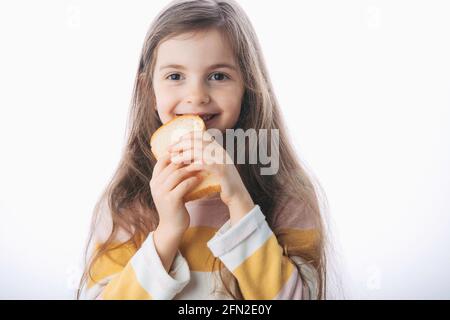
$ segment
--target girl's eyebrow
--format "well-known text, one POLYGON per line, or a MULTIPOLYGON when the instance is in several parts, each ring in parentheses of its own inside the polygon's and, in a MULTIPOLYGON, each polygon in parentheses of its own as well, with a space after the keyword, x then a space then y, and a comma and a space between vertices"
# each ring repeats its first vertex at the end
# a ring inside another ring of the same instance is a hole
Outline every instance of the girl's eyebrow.
MULTIPOLYGON (((226 63, 218 63, 212 65, 207 68, 208 70, 212 69, 221 68, 227 68, 232 70, 237 71, 237 69, 234 65, 226 63)), ((162 70, 168 68, 172 68, 184 70, 188 69, 185 66, 177 64, 168 64, 170 65, 161 66, 159 70, 161 71, 162 70)))

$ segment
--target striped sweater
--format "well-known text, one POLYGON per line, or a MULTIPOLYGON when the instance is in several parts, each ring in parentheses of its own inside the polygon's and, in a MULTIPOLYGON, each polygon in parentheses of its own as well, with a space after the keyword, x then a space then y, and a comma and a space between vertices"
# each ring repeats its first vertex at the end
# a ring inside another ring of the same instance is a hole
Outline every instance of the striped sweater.
MULTIPOLYGON (((104 255, 93 266, 92 275, 82 292, 82 299, 230 299, 217 279, 220 267, 228 269, 235 278, 244 299, 309 299, 317 297, 318 288, 317 273, 311 265, 299 257, 286 255, 280 243, 288 246, 292 245, 313 251, 318 236, 304 205, 297 200, 287 199, 274 213, 271 226, 279 235, 277 239, 259 205, 255 205, 245 216, 230 228, 228 208, 217 195, 211 198, 192 201, 185 204, 190 216, 190 225, 185 233, 170 270, 166 271, 155 249, 152 231, 139 248, 124 245, 112 250, 108 256, 104 255), (216 259, 221 259, 221 265, 216 259)), ((110 231, 111 223, 108 219, 108 214, 103 213, 102 223, 98 224, 94 233, 97 244, 101 242, 110 231)))

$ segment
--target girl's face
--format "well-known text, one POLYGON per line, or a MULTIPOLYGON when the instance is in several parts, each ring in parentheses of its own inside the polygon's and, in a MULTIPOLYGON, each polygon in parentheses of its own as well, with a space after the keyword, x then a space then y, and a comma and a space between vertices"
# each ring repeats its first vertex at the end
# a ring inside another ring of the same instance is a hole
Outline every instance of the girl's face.
POLYGON ((157 53, 155 68, 153 74, 153 83, 156 100, 156 109, 162 122, 166 123, 177 115, 185 114, 214 115, 210 120, 205 121, 207 129, 216 128, 225 133, 225 129, 234 127, 239 117, 244 89, 242 78, 240 71, 228 42, 217 29, 195 33, 183 34, 160 43, 157 53))

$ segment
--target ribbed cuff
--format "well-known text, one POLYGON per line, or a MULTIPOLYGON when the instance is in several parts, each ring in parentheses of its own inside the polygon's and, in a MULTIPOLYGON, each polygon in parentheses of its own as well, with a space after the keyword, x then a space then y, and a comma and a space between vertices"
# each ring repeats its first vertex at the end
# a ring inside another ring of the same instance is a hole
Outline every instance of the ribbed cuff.
POLYGON ((149 234, 149 235, 133 258, 132 262, 138 279, 143 288, 149 292, 153 299, 171 299, 187 285, 190 279, 190 271, 186 260, 178 250, 172 265, 171 270, 167 273, 157 252, 154 243, 153 232, 149 234))
POLYGON ((224 263, 228 269, 232 271, 254 252, 259 249, 272 234, 273 234, 267 223, 259 205, 255 205, 255 207, 232 227, 229 220, 216 232, 215 236, 208 241, 207 245, 215 257, 219 257, 224 263))

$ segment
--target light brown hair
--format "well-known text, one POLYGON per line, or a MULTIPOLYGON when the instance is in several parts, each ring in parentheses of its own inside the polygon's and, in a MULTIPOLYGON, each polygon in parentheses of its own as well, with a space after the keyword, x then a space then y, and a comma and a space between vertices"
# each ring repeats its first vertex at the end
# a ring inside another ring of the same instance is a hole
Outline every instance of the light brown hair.
MULTIPOLYGON (((319 183, 313 184, 312 175, 308 174, 298 158, 288 135, 269 77, 258 40, 249 18, 234 0, 186 0, 172 2, 160 12, 151 25, 145 38, 135 80, 130 113, 128 121, 126 144, 118 167, 110 182, 103 192, 94 210, 93 220, 89 239, 91 243, 99 211, 100 203, 106 202, 110 210, 112 225, 111 233, 87 261, 85 269, 80 285, 80 290, 86 283, 92 267, 96 260, 110 251, 120 229, 129 234, 129 240, 125 243, 138 248, 149 233, 155 229, 158 224, 158 214, 151 195, 149 184, 156 161, 150 150, 149 140, 153 132, 162 125, 155 108, 155 97, 152 84, 152 77, 158 46, 164 40, 184 33, 207 30, 213 28, 220 30, 228 39, 240 68, 245 87, 240 116, 235 128, 250 129, 279 129, 279 169, 276 175, 260 175, 261 164, 235 164, 254 202, 260 206, 270 225, 273 211, 286 197, 293 197, 303 202, 316 226, 318 235, 313 251, 306 252, 301 245, 280 243, 287 255, 299 256, 311 263, 317 271, 319 284, 319 299, 326 299, 326 278, 325 231, 317 192, 320 188, 319 183), (137 206, 144 210, 132 210, 137 206)), ((220 279, 230 278, 222 283, 233 298, 240 299, 242 295, 237 288, 233 293, 228 282, 235 280, 224 267, 220 279)), ((279 240, 284 238, 274 230, 279 240)))

